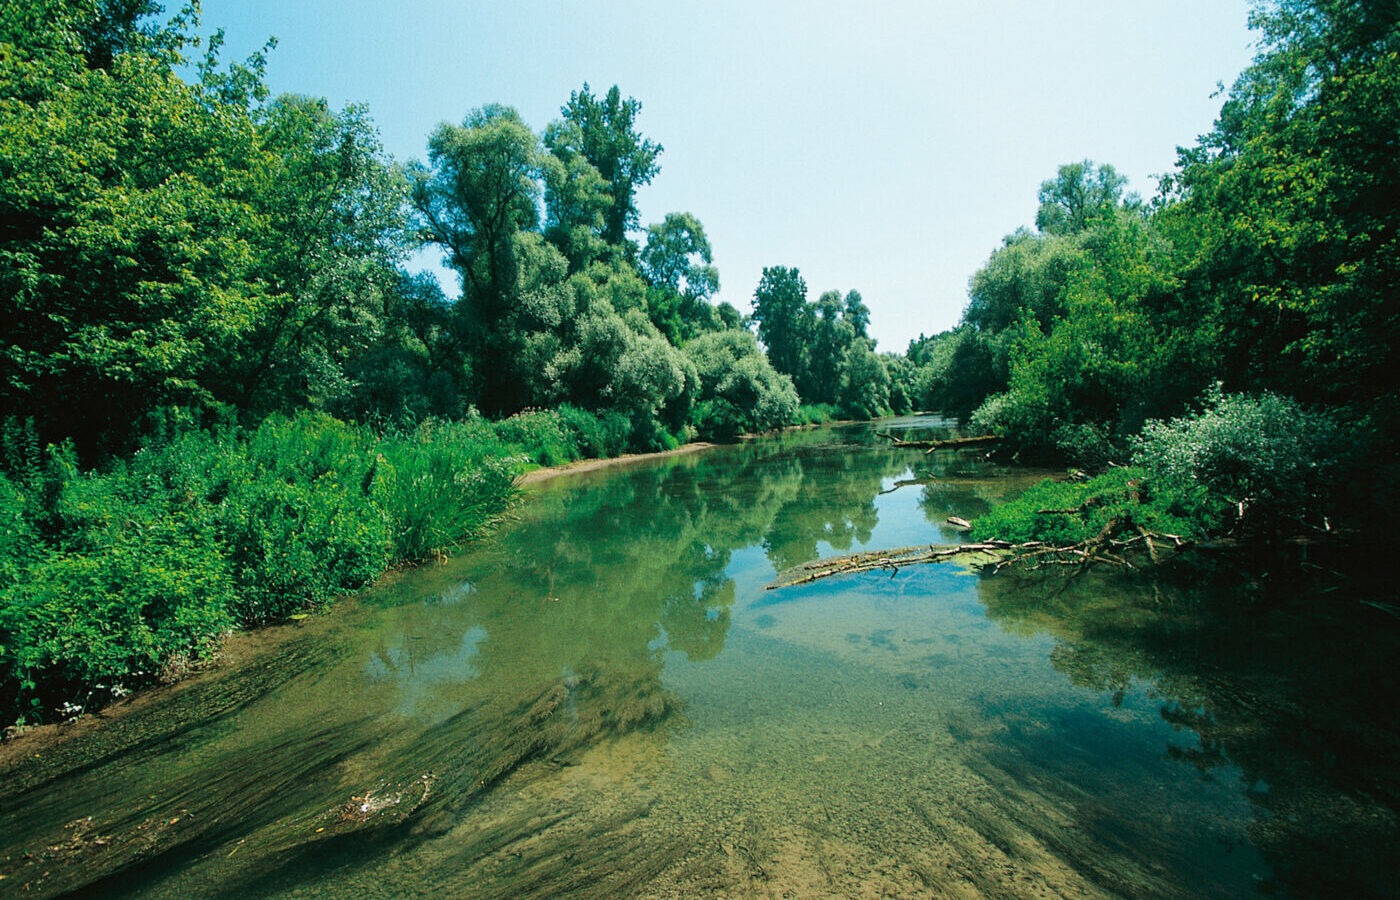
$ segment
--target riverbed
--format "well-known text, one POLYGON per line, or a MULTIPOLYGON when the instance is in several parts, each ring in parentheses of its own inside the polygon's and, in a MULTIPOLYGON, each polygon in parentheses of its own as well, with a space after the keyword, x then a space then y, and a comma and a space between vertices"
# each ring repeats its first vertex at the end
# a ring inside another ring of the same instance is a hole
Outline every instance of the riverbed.
POLYGON ((528 486, 523 504, 495 538, 442 563, 400 573, 325 613, 235 639, 208 672, 52 735, 7 747, 0 780, 0 895, 22 897, 1280 897, 1397 896, 1397 720, 1394 616, 1334 597, 1326 617, 1315 597, 1259 597, 1223 578, 1198 586, 1091 573, 1075 578, 983 573, 959 564, 915 566, 768 590, 777 573, 810 560, 865 549, 962 542, 947 517, 971 519, 1049 473, 992 463, 975 452, 903 450, 876 439, 875 429, 911 438, 940 432, 946 422, 913 416, 870 425, 826 427, 552 478, 528 486))

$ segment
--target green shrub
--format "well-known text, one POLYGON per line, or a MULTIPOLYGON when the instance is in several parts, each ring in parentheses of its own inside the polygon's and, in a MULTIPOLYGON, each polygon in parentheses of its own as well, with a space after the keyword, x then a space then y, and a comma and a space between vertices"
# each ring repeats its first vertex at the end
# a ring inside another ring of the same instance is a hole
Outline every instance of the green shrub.
POLYGON ((66 448, 52 452, 39 486, 26 502, 11 484, 3 508, 11 533, 0 570, 0 701, 7 716, 120 690, 120 685, 147 682, 175 659, 198 657, 232 625, 231 608, 238 590, 220 541, 216 511, 188 482, 195 473, 170 462, 181 459, 177 451, 144 454, 106 473, 78 473, 66 448), (47 524, 47 539, 41 538, 39 524, 47 524))
POLYGON ((373 439, 369 434, 323 415, 303 414, 292 418, 272 417, 255 431, 247 444, 247 455, 233 471, 227 500, 222 506, 221 531, 240 590, 237 615, 241 622, 252 623, 282 616, 308 605, 325 603, 339 593, 363 586, 385 569, 391 560, 388 518, 370 498, 373 439))
POLYGON ((1346 445, 1341 428, 1328 415, 1311 411, 1292 399, 1273 394, 1224 394, 1218 384, 1207 393, 1203 411, 1169 421, 1149 421, 1135 444, 1134 460, 1159 489, 1192 498, 1213 529, 1233 524, 1243 508, 1246 522, 1275 526, 1284 520, 1319 519, 1326 513, 1332 492, 1331 484, 1346 445))
POLYGON ((1011 422, 1012 398, 1006 393, 996 393, 987 396, 971 414, 969 420, 969 429, 973 434, 1005 435, 1011 422))
POLYGON ((623 453, 627 447, 630 434, 630 423, 625 415, 616 411, 589 412, 565 403, 555 410, 566 425, 575 434, 576 444, 583 458, 605 458, 617 456, 623 453))
MULTIPOLYGON (((483 533, 514 496, 513 480, 522 463, 485 419, 421 426, 411 434, 380 438, 322 414, 270 418, 243 440, 231 432, 175 434, 102 472, 81 472, 71 447, 53 448, 26 481, 0 476, 0 710, 8 720, 41 717, 61 704, 103 699, 199 657, 231 627, 274 619, 364 585, 397 560, 417 559, 483 533)), ((536 419, 527 430, 531 437, 546 432, 551 420, 536 419)), ((574 435, 555 414, 560 434, 574 435)))
POLYGON ((564 417, 555 410, 527 410, 495 423, 495 431, 499 438, 517 452, 533 462, 543 466, 552 466, 572 461, 581 457, 577 434, 568 424, 564 417))
POLYGON ((764 431, 792 423, 796 418, 799 400, 791 379, 775 371, 759 349, 753 335, 746 331, 735 329, 702 335, 686 345, 685 354, 695 367, 698 388, 690 413, 690 421, 701 438, 731 441, 737 434, 764 431))
POLYGON ((812 425, 821 424, 833 421, 837 418, 837 411, 834 404, 818 403, 816 404, 802 404, 798 407, 793 424, 804 425, 812 425))
POLYGON ((1056 447, 1068 462, 1093 471, 1105 469, 1111 462, 1123 460, 1124 455, 1110 434, 1107 426, 1100 423, 1063 424, 1052 432, 1052 439, 1056 447))

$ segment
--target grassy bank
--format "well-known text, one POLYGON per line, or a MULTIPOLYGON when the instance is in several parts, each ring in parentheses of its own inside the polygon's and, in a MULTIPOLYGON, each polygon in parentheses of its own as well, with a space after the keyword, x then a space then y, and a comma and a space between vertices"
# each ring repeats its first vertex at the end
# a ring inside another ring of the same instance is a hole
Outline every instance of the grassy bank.
POLYGON ((409 433, 381 434, 315 413, 269 419, 254 430, 192 431, 161 441, 98 471, 81 471, 71 448, 38 448, 16 427, 8 429, 0 487, 0 716, 6 723, 51 721, 104 703, 138 687, 176 674, 211 654, 226 633, 297 613, 364 586, 394 565, 416 561, 485 534, 515 496, 517 477, 526 469, 621 452, 627 431, 604 418, 566 407, 490 422, 480 418, 422 425, 409 433))

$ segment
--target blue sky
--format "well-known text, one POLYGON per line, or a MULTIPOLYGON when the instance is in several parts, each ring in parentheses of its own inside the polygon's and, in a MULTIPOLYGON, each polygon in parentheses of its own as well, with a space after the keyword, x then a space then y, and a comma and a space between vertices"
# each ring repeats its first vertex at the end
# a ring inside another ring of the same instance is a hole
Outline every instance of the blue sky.
POLYGON ((537 131, 556 118, 571 92, 587 82, 600 94, 614 84, 643 103, 639 130, 664 146, 660 174, 637 198, 644 226, 672 211, 691 211, 705 225, 726 299, 745 311, 764 265, 797 266, 811 291, 859 289, 872 311, 871 331, 885 350, 903 350, 911 338, 954 326, 965 303, 967 280, 1008 232, 1033 223, 1038 186, 1061 164, 1086 158, 1113 164, 1144 197, 1155 192, 1154 175, 1171 170, 1176 150, 1209 129, 1219 108, 1218 83, 1230 84, 1252 56, 1248 0, 1049 0, 853 2, 498 0, 494 2, 327 0, 204 0, 204 26, 226 28, 228 56, 242 57, 277 36, 267 73, 271 88, 368 106, 389 153, 401 160, 425 157, 426 136, 441 121, 460 122, 472 108, 494 101, 515 107, 537 131))

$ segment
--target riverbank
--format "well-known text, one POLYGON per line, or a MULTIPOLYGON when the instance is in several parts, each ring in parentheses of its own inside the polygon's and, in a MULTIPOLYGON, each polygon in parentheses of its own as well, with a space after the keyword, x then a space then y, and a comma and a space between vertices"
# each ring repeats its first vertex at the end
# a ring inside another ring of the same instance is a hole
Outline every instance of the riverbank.
MULTIPOLYGON (((72 717, 63 721, 7 728, 0 739, 0 769, 13 762, 15 738, 24 735, 25 752, 34 752, 28 748, 45 749, 74 738, 80 738, 100 726, 110 716, 146 706, 153 697, 167 696, 195 681, 202 673, 218 669, 231 650, 234 659, 247 655, 245 650, 231 649, 262 643, 255 635, 285 626, 289 619, 280 616, 252 627, 230 631, 218 643, 218 650, 207 650, 201 659, 186 659, 182 666, 165 669, 159 680, 135 690, 133 694, 102 705, 85 704, 80 713, 75 703, 72 717)), ((644 463, 662 458, 685 456, 718 446, 707 442, 693 442, 671 450, 647 453, 634 453, 602 458, 584 459, 533 469, 516 478, 517 486, 542 484, 556 478, 644 463)), ((361 590, 369 590, 419 565, 414 563, 388 567, 361 590)), ((328 602, 338 604, 359 593, 354 591, 328 602)))
POLYGON ((692 442, 670 450, 647 453, 625 454, 613 457, 577 460, 567 463, 535 469, 527 472, 518 479, 517 484, 524 485, 542 483, 562 476, 580 474, 662 458, 687 455, 714 448, 719 445, 707 442, 692 442))

